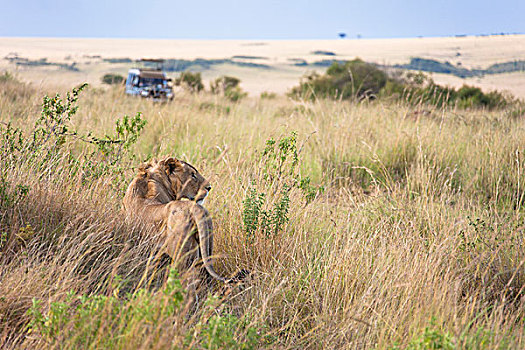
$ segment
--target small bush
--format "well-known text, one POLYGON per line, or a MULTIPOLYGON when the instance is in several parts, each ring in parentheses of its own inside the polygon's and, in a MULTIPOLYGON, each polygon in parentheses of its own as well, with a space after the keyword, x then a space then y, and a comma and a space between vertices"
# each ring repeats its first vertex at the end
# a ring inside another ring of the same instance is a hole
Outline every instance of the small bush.
POLYGON ((242 91, 243 90, 239 87, 234 87, 236 88, 231 88, 226 90, 224 94, 224 96, 228 98, 230 101, 235 102, 236 102, 242 99, 247 96, 247 93, 242 91))
POLYGON ((225 93, 226 90, 231 89, 238 87, 240 83, 240 79, 234 77, 228 76, 222 76, 209 83, 210 84, 210 88, 212 93, 217 94, 225 93))
POLYGON ((115 85, 122 84, 124 80, 124 77, 118 74, 108 73, 103 76, 101 80, 105 84, 111 85, 115 85))
POLYGON ((257 183, 253 181, 246 194, 243 204, 243 215, 244 231, 249 239, 258 231, 269 237, 283 231, 285 224, 289 221, 290 197, 290 192, 295 189, 301 192, 305 200, 306 205, 313 201, 318 194, 323 192, 325 188, 311 185, 311 179, 307 176, 301 176, 298 170, 299 162, 299 150, 297 146, 297 134, 293 131, 289 136, 281 138, 277 141, 272 138, 268 139, 261 155, 261 163, 262 176, 257 183), (257 188, 263 189, 267 192, 260 192, 257 188))
POLYGON ((194 73, 187 71, 181 73, 179 77, 175 81, 175 85, 182 86, 188 90, 193 93, 202 91, 204 88, 202 81, 201 72, 194 73))
POLYGON ((276 93, 265 91, 261 93, 260 96, 261 99, 275 99, 277 97, 276 93))
POLYGON ((240 83, 240 79, 234 77, 228 76, 221 76, 210 83, 210 89, 212 93, 217 94, 221 94, 226 97, 233 102, 236 102, 243 98, 247 96, 247 93, 243 92, 239 85, 240 83))
POLYGON ((114 185, 118 187, 124 184, 124 171, 135 158, 130 149, 136 142, 146 123, 139 112, 133 117, 126 116, 115 121, 115 130, 113 135, 107 133, 104 137, 95 136, 90 132, 83 134, 74 129, 71 122, 79 108, 77 104, 80 93, 86 88, 88 84, 82 84, 63 98, 58 94, 52 97, 47 96, 43 97, 41 116, 36 120, 32 132, 24 133, 21 129, 13 128, 9 123, 5 126, 0 124, 0 153, 6 161, 10 160, 13 164, 22 159, 26 160, 40 168, 45 168, 50 162, 59 158, 67 143, 73 143, 78 141, 91 145, 91 151, 82 155, 82 163, 77 159, 75 155, 71 154, 69 165, 77 171, 81 170, 86 178, 96 179, 108 174, 113 174, 115 181, 114 185), (83 164, 82 169, 76 169, 79 163, 83 164))
POLYGON ((453 341, 453 337, 448 333, 444 332, 434 325, 434 321, 432 321, 431 325, 425 328, 421 334, 413 339, 408 345, 407 349, 414 350, 440 349, 447 350, 451 350, 456 348, 456 347, 453 341))

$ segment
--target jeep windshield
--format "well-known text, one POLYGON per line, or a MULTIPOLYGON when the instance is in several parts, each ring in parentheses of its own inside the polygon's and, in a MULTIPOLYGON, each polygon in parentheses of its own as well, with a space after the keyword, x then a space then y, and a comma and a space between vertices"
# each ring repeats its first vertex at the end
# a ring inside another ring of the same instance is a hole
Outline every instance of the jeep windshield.
POLYGON ((139 81, 139 85, 144 86, 162 85, 166 85, 166 81, 162 79, 152 78, 145 78, 141 77, 139 81))

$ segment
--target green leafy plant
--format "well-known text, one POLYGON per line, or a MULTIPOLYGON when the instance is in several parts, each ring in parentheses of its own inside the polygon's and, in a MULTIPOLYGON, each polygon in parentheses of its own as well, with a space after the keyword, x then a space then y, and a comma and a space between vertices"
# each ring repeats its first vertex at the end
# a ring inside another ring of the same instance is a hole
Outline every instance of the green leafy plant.
MULTIPOLYGON (((169 270, 167 281, 159 292, 141 288, 131 294, 119 298, 119 279, 111 295, 79 295, 73 291, 69 292, 63 301, 51 302, 47 311, 45 311, 41 300, 33 299, 32 305, 27 312, 29 319, 26 327, 29 333, 36 334, 52 345, 62 344, 63 340, 74 341, 67 347, 118 349, 129 347, 133 342, 135 337, 157 336, 162 329, 157 327, 168 322, 179 322, 187 316, 185 306, 187 292, 183 287, 177 272, 174 268, 169 270), (147 324, 151 327, 144 327, 137 332, 137 327, 147 324)), ((249 323, 247 318, 239 318, 226 312, 215 312, 220 300, 215 297, 210 297, 204 304, 203 312, 195 316, 198 322, 184 327, 179 324, 180 331, 185 333, 186 342, 195 347, 209 349, 231 348, 236 349, 253 349, 260 340, 259 329, 249 323)))
MULTIPOLYGON (((135 144, 141 132, 147 123, 142 117, 139 111, 133 118, 126 115, 121 119, 117 119, 115 123, 115 130, 113 135, 107 135, 104 137, 97 137, 89 133, 85 136, 81 136, 81 140, 95 145, 97 149, 103 156, 110 165, 115 165, 121 161, 123 156, 129 152, 132 145, 135 144)), ((130 155, 131 159, 134 159, 134 155, 130 155)))
POLYGON ((246 315, 239 317, 225 310, 221 310, 221 300, 216 296, 208 296, 204 303, 200 319, 190 331, 186 335, 185 347, 187 348, 220 349, 237 349, 241 350, 256 349, 262 338, 261 332, 263 329, 262 325, 252 323, 249 317, 246 315))
POLYGON ((71 290, 64 301, 50 302, 48 311, 44 313, 41 300, 34 299, 31 308, 26 312, 30 319, 27 326, 29 332, 38 334, 51 344, 58 343, 63 338, 73 337, 76 341, 78 346, 87 346, 97 342, 96 336, 98 331, 107 324, 113 324, 114 328, 107 339, 102 340, 104 348, 120 348, 118 340, 136 325, 143 322, 155 324, 175 315, 183 306, 185 292, 175 269, 171 269, 167 280, 162 292, 162 296, 158 297, 152 290, 140 289, 132 294, 128 294, 124 300, 117 298, 118 290, 110 296, 94 294, 89 296, 79 295, 71 290))
POLYGON ((277 234, 283 230, 285 225, 289 222, 290 198, 290 192, 295 189, 301 191, 307 205, 314 200, 317 195, 325 190, 322 186, 312 186, 310 178, 306 176, 301 176, 298 170, 299 160, 299 151, 297 147, 297 134, 293 132, 288 136, 283 137, 278 140, 271 138, 266 141, 264 149, 261 154, 261 170, 262 175, 259 184, 253 181, 247 191, 243 204, 243 216, 244 231, 248 237, 252 237, 258 231, 262 232, 266 237, 277 234), (264 187, 265 191, 257 190, 264 187))
POLYGON ((249 188, 246 196, 243 202, 243 217, 244 229, 247 235, 252 236, 258 228, 261 215, 262 207, 264 203, 265 199, 265 193, 258 193, 256 189, 252 183, 252 187, 249 188))
POLYGON ((0 208, 5 209, 13 207, 19 204, 26 197, 29 192, 29 187, 25 185, 21 185, 19 184, 14 187, 14 191, 10 189, 10 184, 4 176, 0 176, 0 208))
POLYGON ((133 118, 126 115, 122 118, 116 120, 114 133, 102 137, 96 136, 90 132, 82 133, 73 128, 71 122, 79 107, 77 103, 81 92, 86 88, 88 84, 83 84, 67 93, 64 99, 58 93, 54 97, 44 96, 42 103, 42 111, 29 135, 25 135, 19 128, 13 128, 10 123, 4 126, 0 125, 0 153, 4 158, 16 162, 20 157, 43 169, 51 161, 61 156, 61 151, 66 143, 83 142, 93 146, 93 152, 81 155, 82 160, 68 149, 70 166, 74 169, 83 171, 85 178, 93 179, 109 173, 115 175, 114 180, 117 184, 122 183, 124 170, 136 157, 131 151, 146 123, 139 111, 133 118))
POLYGON ((252 237, 258 229, 266 236, 274 235, 283 230, 284 226, 289 220, 288 214, 290 205, 289 193, 289 189, 285 184, 282 190, 270 209, 264 209, 266 194, 264 193, 258 193, 254 187, 251 187, 243 203, 243 217, 244 229, 248 237, 252 237))
POLYGON ((49 142, 53 141, 52 149, 56 150, 65 143, 67 136, 76 135, 76 132, 70 132, 70 123, 71 119, 76 113, 79 107, 77 103, 80 94, 87 86, 86 82, 78 87, 73 89, 71 93, 67 92, 65 101, 58 93, 52 98, 46 95, 43 99, 40 118, 36 121, 32 137, 32 148, 38 148, 42 147, 49 142))
POLYGON ((23 147, 25 143, 25 138, 23 133, 21 129, 12 127, 11 123, 8 123, 4 126, 0 124, 0 137, 1 153, 2 159, 6 160, 12 157, 15 153, 20 151, 23 147))
POLYGON ((260 340, 260 336, 256 327, 250 326, 245 318, 240 319, 234 315, 230 314, 224 314, 222 315, 215 315, 211 317, 201 330, 201 346, 205 349, 213 350, 214 349, 237 349, 241 350, 254 349, 260 340), (235 335, 241 328, 245 333, 243 341, 239 341, 235 335))
POLYGON ((286 186, 288 190, 295 188, 299 188, 305 197, 307 204, 311 202, 318 193, 322 193, 325 189, 321 186, 312 186, 310 176, 303 176, 298 170, 298 166, 300 161, 299 156, 299 151, 297 147, 297 133, 292 131, 289 136, 283 137, 277 141, 271 138, 266 141, 265 147, 262 153, 263 173, 264 180, 269 183, 281 184, 281 186, 286 186))
POLYGON ((414 350, 428 350, 433 349, 452 350, 456 348, 454 343, 453 338, 448 332, 444 332, 435 325, 435 319, 433 318, 430 325, 424 329, 422 333, 415 337, 408 345, 407 349, 414 350))

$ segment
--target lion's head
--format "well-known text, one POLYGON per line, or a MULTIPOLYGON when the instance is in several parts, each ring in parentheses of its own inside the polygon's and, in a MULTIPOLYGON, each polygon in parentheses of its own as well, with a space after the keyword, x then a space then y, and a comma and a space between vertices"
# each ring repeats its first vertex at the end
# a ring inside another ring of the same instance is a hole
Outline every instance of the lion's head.
MULTIPOLYGON (((167 203, 173 200, 179 200, 185 198, 196 202, 202 205, 211 187, 208 181, 190 164, 171 157, 156 161, 151 161, 139 168, 139 173, 136 179, 141 181, 136 181, 137 186, 141 182, 147 185, 143 192, 143 197, 147 199, 151 199, 159 203, 167 203)), ((140 196, 142 194, 136 193, 140 196)))

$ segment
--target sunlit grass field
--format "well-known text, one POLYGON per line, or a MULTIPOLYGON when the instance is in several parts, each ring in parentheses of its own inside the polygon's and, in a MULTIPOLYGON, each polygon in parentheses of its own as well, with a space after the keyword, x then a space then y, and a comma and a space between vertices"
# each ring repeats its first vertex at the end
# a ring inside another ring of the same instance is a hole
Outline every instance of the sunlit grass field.
MULTIPOLYGON (((525 347, 525 116, 510 109, 497 111, 446 109, 381 100, 362 103, 330 100, 298 101, 279 96, 272 98, 249 97, 235 103, 212 94, 178 94, 170 104, 125 96, 121 88, 107 89, 89 88, 79 94, 78 109, 64 124, 71 133, 61 138, 50 123, 37 148, 30 145, 35 123, 42 115, 42 96, 56 92, 19 83, 14 77, 0 81, 0 156, 0 343, 2 348, 119 349, 139 348, 156 349, 183 348, 208 349, 234 348, 325 349, 520 349, 525 347), (191 163, 211 182, 212 189, 205 205, 212 214, 215 231, 215 268, 224 275, 232 275, 241 268, 252 272, 241 286, 201 288, 196 306, 181 285, 185 275, 156 258, 153 229, 124 217, 120 202, 138 164, 148 159, 170 155, 191 163), (115 134, 115 120, 138 113, 147 123, 130 147, 105 151, 86 141, 88 133, 99 139, 115 134), (253 198, 262 198, 259 210, 283 220, 268 231, 259 219, 251 230, 253 198), (309 196, 294 181, 309 179, 309 196), (12 133, 19 127, 25 140, 12 133), (287 210, 274 209, 286 202, 287 210)), ((70 86, 59 92, 63 100, 70 86)))

